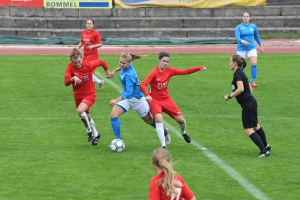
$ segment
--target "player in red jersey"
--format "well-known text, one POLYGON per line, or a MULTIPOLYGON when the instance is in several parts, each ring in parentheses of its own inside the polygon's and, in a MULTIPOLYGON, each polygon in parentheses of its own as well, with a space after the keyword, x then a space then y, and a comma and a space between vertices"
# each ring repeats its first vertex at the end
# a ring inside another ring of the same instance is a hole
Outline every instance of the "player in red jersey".
POLYGON ((158 174, 152 177, 150 183, 149 200, 183 200, 181 199, 188 200, 197 200, 194 194, 185 182, 183 178, 172 169, 171 157, 169 153, 166 149, 162 148, 158 148, 153 151, 152 157, 152 164, 154 168, 158 174))
MULTIPOLYGON (((86 21, 86 29, 82 31, 80 42, 77 47, 79 49, 83 46, 84 53, 84 57, 83 60, 86 61, 98 60, 98 48, 101 47, 102 47, 102 39, 100 33, 96 30, 94 28, 94 21, 90 19, 86 21)), ((95 71, 93 73, 93 81, 97 83, 102 91, 104 84, 104 80, 101 80, 99 79, 94 75, 95 71)))
POLYGON ((100 135, 95 128, 95 124, 93 120, 90 115, 89 108, 95 103, 96 99, 95 86, 92 78, 93 72, 97 67, 102 66, 106 72, 107 78, 111 78, 111 74, 107 65, 104 60, 95 60, 87 62, 82 61, 82 55, 80 51, 76 48, 74 48, 70 55, 71 62, 68 65, 66 69, 65 74, 64 85, 68 86, 72 84, 75 103, 77 108, 77 112, 82 121, 83 122, 87 132, 89 142, 92 141, 92 145, 97 145, 100 135))
POLYGON ((145 95, 150 107, 151 114, 154 116, 156 123, 156 130, 161 143, 162 148, 166 146, 164 134, 162 127, 163 127, 163 119, 162 112, 164 112, 176 121, 179 125, 181 133, 187 143, 192 142, 189 136, 186 132, 186 123, 183 117, 181 112, 176 104, 171 97, 168 92, 168 84, 171 77, 178 75, 184 75, 194 73, 201 70, 202 71, 206 70, 205 66, 200 66, 184 69, 179 69, 168 67, 168 64, 170 59, 170 55, 164 51, 159 54, 158 64, 148 75, 143 81, 140 85, 141 90, 145 95), (147 90, 146 86, 150 84, 149 91, 147 90))

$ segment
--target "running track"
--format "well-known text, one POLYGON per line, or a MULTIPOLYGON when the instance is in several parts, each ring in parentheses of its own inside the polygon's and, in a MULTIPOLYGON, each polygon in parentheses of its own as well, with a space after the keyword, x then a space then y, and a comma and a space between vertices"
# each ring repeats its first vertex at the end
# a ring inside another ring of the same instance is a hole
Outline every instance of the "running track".
MULTIPOLYGON (((157 54, 161 52, 161 51, 165 51, 171 54, 193 54, 202 53, 200 54, 223 53, 234 54, 236 51, 236 44, 220 45, 213 45, 209 44, 207 45, 183 45, 179 46, 175 45, 157 46, 131 46, 127 47, 121 46, 105 46, 98 49, 100 55, 107 54, 120 54, 123 52, 128 52, 140 54, 157 54)), ((29 45, 25 46, 19 45, 0 45, 0 55, 68 55, 71 51, 76 45, 72 46, 64 45, 66 46, 58 45, 29 45)), ((265 54, 280 54, 284 53, 288 54, 293 53, 300 53, 300 40, 295 40, 284 39, 280 40, 263 40, 265 54)))

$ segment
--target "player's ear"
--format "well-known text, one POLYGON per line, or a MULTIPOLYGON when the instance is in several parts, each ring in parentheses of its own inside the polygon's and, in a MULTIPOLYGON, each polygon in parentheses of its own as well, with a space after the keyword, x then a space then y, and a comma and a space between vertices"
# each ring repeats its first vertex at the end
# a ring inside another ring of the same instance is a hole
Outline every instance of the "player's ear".
POLYGON ((154 167, 156 167, 156 164, 153 160, 151 163, 153 166, 154 167))

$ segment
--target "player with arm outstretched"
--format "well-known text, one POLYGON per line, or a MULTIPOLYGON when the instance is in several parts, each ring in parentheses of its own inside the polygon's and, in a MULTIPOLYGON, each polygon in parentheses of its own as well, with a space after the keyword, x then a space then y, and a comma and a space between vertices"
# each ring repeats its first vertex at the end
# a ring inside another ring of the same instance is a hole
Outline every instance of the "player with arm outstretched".
POLYGON ((167 114, 177 122, 180 128, 181 133, 186 142, 189 143, 191 142, 190 136, 186 132, 186 122, 181 112, 176 104, 171 97, 168 92, 168 84, 171 78, 177 75, 184 75, 206 70, 205 66, 200 66, 184 69, 179 69, 168 67, 168 64, 170 59, 170 55, 165 52, 160 52, 158 60, 158 66, 155 67, 142 82, 140 86, 141 90, 145 95, 150 107, 151 114, 154 116, 156 123, 156 130, 162 146, 165 146, 165 142, 163 132, 163 118, 162 113, 164 112, 167 114), (146 89, 149 84, 149 90, 146 89))

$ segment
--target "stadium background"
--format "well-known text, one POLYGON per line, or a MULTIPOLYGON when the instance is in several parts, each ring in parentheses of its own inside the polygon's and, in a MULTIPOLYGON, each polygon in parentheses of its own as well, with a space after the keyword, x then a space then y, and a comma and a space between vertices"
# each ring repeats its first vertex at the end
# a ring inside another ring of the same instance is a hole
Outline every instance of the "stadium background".
POLYGON ((300 34, 299 20, 300 6, 300 0, 288 1, 277 0, 257 1, 242 1, 238 0, 224 1, 212 1, 213 5, 199 4, 193 5, 201 7, 186 7, 191 1, 183 1, 165 6, 162 4, 158 6, 137 6, 132 2, 133 7, 129 9, 125 8, 118 8, 114 5, 119 1, 109 1, 111 8, 91 8, 87 9, 69 8, 44 8, 43 2, 52 0, 35 0, 27 1, 5 0, 1 2, 0 13, 0 44, 63 44, 72 45, 78 43, 81 32, 85 27, 85 22, 88 17, 95 21, 95 27, 101 34, 104 45, 180 45, 184 44, 188 45, 195 44, 235 44, 234 31, 235 26, 241 22, 241 14, 246 10, 250 12, 252 16, 252 22, 258 26, 260 35, 281 34, 300 34), (217 2, 227 2, 227 5, 218 5, 217 2), (243 7, 241 2, 250 2, 243 7), (247 6, 256 4, 260 6, 247 6))

